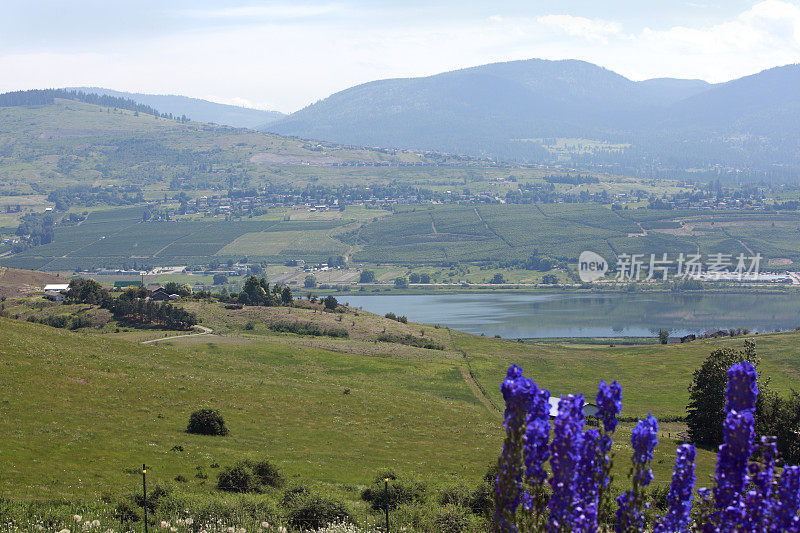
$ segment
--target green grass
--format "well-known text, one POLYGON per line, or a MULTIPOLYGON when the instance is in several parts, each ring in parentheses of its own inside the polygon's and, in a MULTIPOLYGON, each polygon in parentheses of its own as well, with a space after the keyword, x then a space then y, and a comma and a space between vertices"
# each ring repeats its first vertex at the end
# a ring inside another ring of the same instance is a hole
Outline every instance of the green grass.
MULTIPOLYGON (((192 477, 199 466, 208 472, 212 463, 225 465, 246 457, 271 457, 291 480, 319 484, 332 490, 366 483, 379 470, 387 467, 438 486, 477 481, 498 452, 502 437, 499 414, 480 393, 481 388, 500 406, 499 384, 509 364, 518 363, 538 384, 557 394, 581 392, 593 398, 599 379, 617 379, 623 386, 625 416, 683 416, 692 372, 712 349, 722 345, 741 346, 743 337, 666 346, 581 346, 555 342, 523 343, 472 336, 417 324, 406 325, 364 312, 345 314, 342 323, 335 316, 302 309, 260 309, 226 310, 217 304, 187 304, 204 317, 204 323, 223 335, 165 341, 153 346, 137 342, 169 334, 158 332, 71 332, 0 318, 4 341, 0 346, 0 417, 8 429, 0 446, 7 465, 0 474, 0 491, 21 498, 92 498, 102 493, 127 493, 137 480, 131 469, 144 462, 150 465, 154 479, 169 480, 181 474, 190 480, 180 487, 186 493, 207 494, 210 483, 192 477), (221 409, 232 432, 228 438, 190 436, 184 432, 189 413, 204 406, 221 409), (274 320, 318 321, 325 326, 344 327, 352 332, 349 339, 325 339, 270 332, 267 324, 274 320), (418 334, 419 327, 446 348, 443 352, 371 341, 388 325, 392 334, 418 334), (469 381, 464 360, 454 349, 465 351, 480 388, 469 381)), ((800 332, 754 336, 763 361, 761 368, 777 391, 787 392, 800 375, 800 360, 794 351, 800 332)), ((657 482, 668 482, 676 442, 666 435, 686 428, 680 423, 666 423, 654 464, 657 482)), ((618 479, 625 479, 631 423, 622 423, 617 437, 618 479)), ((698 461, 701 479, 712 471, 715 453, 701 450, 698 461)))
MULTIPOLYGON (((247 456, 271 457, 290 478, 329 483, 363 483, 384 467, 431 479, 478 479, 500 444, 496 414, 489 412, 470 392, 453 360, 428 361, 424 364, 396 358, 362 356, 289 344, 249 342, 240 345, 221 338, 145 346, 90 333, 74 333, 0 318, 3 332, 0 413, 6 428, 1 446, 5 464, 0 480, 2 493, 38 497, 73 496, 85 497, 130 489, 137 477, 124 471, 147 462, 155 479, 171 479, 180 473, 191 479, 198 465, 207 469, 211 463, 228 464, 247 456), (193 436, 184 432, 189 413, 204 406, 221 409, 232 434, 224 438, 193 436), (179 444, 184 452, 170 451, 179 444)), ((206 491, 195 479, 187 489, 206 491)))

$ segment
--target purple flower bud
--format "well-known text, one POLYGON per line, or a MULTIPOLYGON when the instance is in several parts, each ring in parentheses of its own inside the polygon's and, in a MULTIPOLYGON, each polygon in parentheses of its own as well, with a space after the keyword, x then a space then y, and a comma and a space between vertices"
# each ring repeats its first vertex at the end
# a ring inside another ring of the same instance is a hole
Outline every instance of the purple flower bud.
POLYGON ((788 531, 795 532, 800 531, 800 516, 797 515, 800 508, 800 466, 787 466, 782 473, 778 490, 777 499, 774 509, 772 529, 771 527, 770 531, 781 532, 788 531))
POLYGON ((621 411, 622 407, 622 394, 621 387, 617 381, 613 381, 610 385, 606 385, 605 381, 601 381, 596 399, 598 410, 598 417, 603 421, 605 432, 614 432, 618 423, 617 417, 621 411))
POLYGON ((655 528, 655 533, 668 533, 689 531, 689 526, 691 522, 692 492, 696 478, 694 461, 696 454, 695 446, 688 444, 682 444, 676 451, 677 458, 668 496, 668 513, 658 521, 655 528))
POLYGON ((725 408, 726 412, 735 411, 739 412, 754 409, 758 393, 757 380, 757 373, 754 367, 747 360, 733 366, 727 371, 728 381, 726 392, 726 404, 725 408))
POLYGON ((529 483, 541 483, 545 481, 547 476, 543 463, 549 458, 549 447, 548 447, 550 427, 549 402, 550 393, 546 390, 539 390, 534 383, 534 388, 527 418, 527 428, 523 439, 524 447, 523 451, 526 470, 525 476, 529 483))
POLYGON ((641 486, 646 486, 652 481, 653 475, 649 465, 653 458, 653 451, 658 442, 657 438, 658 434, 658 420, 649 413, 647 418, 639 422, 632 432, 631 438, 631 442, 633 449, 633 459, 634 465, 638 467, 637 478, 641 486))
POLYGON ((580 447, 582 439, 584 395, 571 395, 566 397, 562 396, 560 402, 554 428, 554 437, 551 445, 550 464, 552 471, 550 482, 552 494, 549 504, 549 530, 562 530, 569 527, 573 514, 573 502, 576 492, 577 465, 580 459, 580 447))

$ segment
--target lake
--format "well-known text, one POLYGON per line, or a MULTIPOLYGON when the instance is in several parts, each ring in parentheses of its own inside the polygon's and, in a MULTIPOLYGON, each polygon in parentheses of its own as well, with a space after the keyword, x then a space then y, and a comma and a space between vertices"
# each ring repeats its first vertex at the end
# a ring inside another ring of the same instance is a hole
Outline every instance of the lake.
POLYGON ((495 293, 471 293, 408 295, 336 295, 340 301, 383 316, 388 312, 407 316, 409 320, 431 324, 438 324, 474 334, 499 335, 505 338, 592 337, 654 337, 660 329, 668 329, 672 336, 703 333, 711 329, 747 328, 754 332, 767 332, 792 329, 800 325, 800 297, 788 294, 676 294, 672 293, 628 294, 616 293, 596 294, 557 293, 553 294, 495 293))

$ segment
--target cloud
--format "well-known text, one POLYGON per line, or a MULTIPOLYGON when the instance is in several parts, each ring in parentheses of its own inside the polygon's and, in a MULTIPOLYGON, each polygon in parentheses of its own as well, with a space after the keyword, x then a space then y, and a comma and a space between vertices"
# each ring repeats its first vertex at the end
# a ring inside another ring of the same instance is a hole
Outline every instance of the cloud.
POLYGON ((621 26, 619 23, 568 15, 548 15, 536 18, 538 23, 558 29, 570 36, 582 37, 590 41, 607 43, 610 36, 617 36, 621 35, 621 26))
POLYGON ((723 81, 778 65, 800 61, 800 7, 786 0, 765 0, 714 24, 665 27, 635 27, 615 21, 560 13, 521 17, 498 8, 489 13, 449 17, 438 8, 406 7, 356 9, 346 0, 335 3, 274 3, 259 6, 198 10, 186 15, 200 21, 154 35, 124 35, 82 40, 80 47, 56 40, 32 42, 24 52, 0 51, 0 91, 24 88, 62 86, 102 86, 129 91, 181 94, 290 112, 355 84, 388 77, 422 76, 491 62, 533 58, 586 60, 616 71, 633 79, 670 76, 723 81), (40 42, 50 47, 36 52, 40 42))

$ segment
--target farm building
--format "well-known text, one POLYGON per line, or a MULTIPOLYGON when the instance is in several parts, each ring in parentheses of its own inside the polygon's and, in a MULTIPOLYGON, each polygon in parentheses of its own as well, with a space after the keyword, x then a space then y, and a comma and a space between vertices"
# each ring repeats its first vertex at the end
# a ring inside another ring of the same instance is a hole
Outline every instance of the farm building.
POLYGON ((44 298, 45 298, 52 301, 60 302, 65 300, 65 296, 60 292, 58 291, 45 291, 44 298))
POLYGON ((51 291, 56 292, 69 290, 69 285, 67 284, 47 284, 43 287, 45 292, 51 291))
MULTIPOLYGON (((592 416, 596 416, 598 412, 598 408, 595 404, 584 401, 583 408, 583 413, 585 417, 592 416)), ((558 397, 552 396, 548 399, 550 407, 550 417, 553 418, 557 417, 560 398, 558 397)))
POLYGON ((162 288, 158 288, 150 295, 150 299, 156 301, 166 301, 170 300, 170 295, 162 288))

